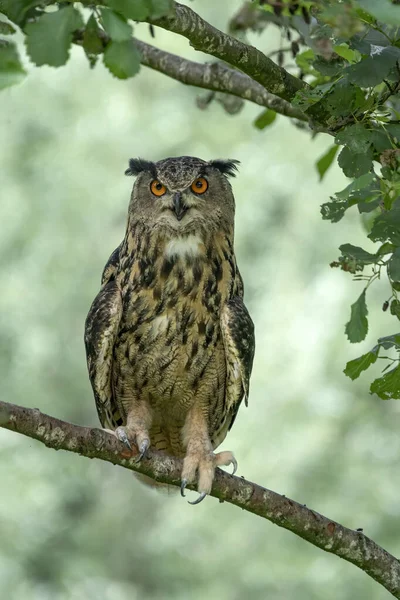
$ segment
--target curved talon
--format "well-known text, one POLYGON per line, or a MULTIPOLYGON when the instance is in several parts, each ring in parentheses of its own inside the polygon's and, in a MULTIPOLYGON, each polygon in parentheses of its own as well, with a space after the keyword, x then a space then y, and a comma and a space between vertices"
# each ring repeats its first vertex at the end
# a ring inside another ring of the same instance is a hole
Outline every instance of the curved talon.
POLYGON ((115 434, 118 439, 130 450, 132 451, 132 448, 126 433, 123 428, 118 428, 115 430, 115 434))
POLYGON ((188 501, 189 504, 194 505, 198 504, 207 496, 206 492, 201 492, 199 496, 196 500, 192 502, 188 501))
POLYGON ((238 464, 235 458, 233 457, 232 456, 232 460, 233 468, 232 474, 233 476, 236 472, 238 467, 238 464))
POLYGON ((150 445, 150 444, 149 440, 144 440, 141 444, 139 450, 140 453, 139 454, 135 462, 141 462, 139 461, 143 458, 147 451, 150 445))
POLYGON ((180 490, 181 496, 184 497, 185 497, 185 495, 184 491, 186 487, 187 483, 187 480, 185 479, 183 479, 181 483, 180 490))

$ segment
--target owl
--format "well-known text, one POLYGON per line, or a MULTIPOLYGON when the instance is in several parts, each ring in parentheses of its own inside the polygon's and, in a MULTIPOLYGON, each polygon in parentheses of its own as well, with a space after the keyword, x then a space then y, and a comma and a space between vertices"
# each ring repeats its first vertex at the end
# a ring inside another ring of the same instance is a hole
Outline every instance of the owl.
POLYGON ((247 404, 255 344, 253 324, 243 300, 243 285, 234 254, 234 222, 235 202, 228 176, 235 176, 238 160, 214 160, 207 162, 198 158, 183 156, 152 162, 141 159, 130 159, 126 175, 137 176, 132 190, 124 239, 111 255, 103 271, 101 288, 90 309, 85 323, 85 342, 89 375, 101 424, 129 448, 136 443, 139 461, 150 446, 183 459, 181 490, 183 497, 187 484, 197 483, 198 497, 192 504, 200 502, 211 490, 216 467, 232 465, 234 473, 238 465, 231 451, 213 452, 223 441, 234 422, 242 399, 247 404))

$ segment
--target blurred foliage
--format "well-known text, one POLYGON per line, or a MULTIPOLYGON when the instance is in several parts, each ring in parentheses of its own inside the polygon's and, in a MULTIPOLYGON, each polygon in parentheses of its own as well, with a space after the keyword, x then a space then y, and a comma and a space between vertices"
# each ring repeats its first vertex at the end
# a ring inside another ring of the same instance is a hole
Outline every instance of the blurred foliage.
MULTIPOLYGON (((200 114, 195 102, 197 93, 147 69, 127 83, 111 77, 101 63, 92 71, 80 48, 71 48, 71 59, 64 69, 33 68, 25 54, 21 32, 16 34, 23 69, 32 71, 22 85, 6 88, 0 97, 1 164, 0 241, 0 369, 2 398, 81 424, 96 426, 98 421, 86 370, 83 342, 83 324, 107 258, 123 237, 131 180, 122 176, 129 157, 138 155, 155 160, 171 155, 190 154, 204 158, 231 157, 242 160, 241 172, 233 183, 237 204, 236 252, 246 286, 246 300, 256 323, 257 345, 249 409, 243 408, 223 448, 234 450, 239 462, 239 473, 303 503, 354 529, 359 527, 393 554, 400 555, 398 488, 400 441, 398 433, 399 403, 377 401, 358 380, 354 384, 342 374, 343 362, 348 361, 347 374, 352 378, 367 365, 378 378, 382 364, 373 341, 380 336, 380 352, 389 351, 396 303, 373 319, 363 346, 364 362, 348 367, 357 355, 343 334, 348 307, 354 300, 353 282, 328 265, 341 244, 343 270, 357 274, 376 254, 374 246, 363 252, 365 232, 356 213, 344 212, 339 230, 320 218, 317 206, 349 183, 333 161, 320 185, 314 165, 332 146, 329 136, 311 136, 279 117, 263 132, 252 126, 260 109, 249 105, 233 118, 215 102, 200 114), (353 244, 342 245, 346 236, 353 244)), ((205 597, 233 600, 246 596, 259 600, 384 600, 389 594, 359 570, 282 530, 212 498, 193 508, 177 495, 164 496, 139 484, 127 471, 69 454, 52 452, 33 441, 0 429, 0 597, 15 600, 79 600, 84 597, 105 600, 195 600, 205 597)), ((157 30, 157 45, 192 59, 197 56, 182 38, 157 30)), ((247 40, 269 54, 281 43, 281 29, 272 25, 268 37, 246 30, 247 40)), ((224 29, 227 19, 223 4, 203 0, 201 14, 216 26, 224 29)), ((387 280, 367 291, 373 305, 382 306, 392 292, 387 280)), ((342 202, 353 202, 366 178, 348 190, 342 202)), ((136 26, 136 34, 151 42, 146 24, 136 26)), ((232 2, 232 10, 240 10, 240 2, 232 2)))
MULTIPOLYGON (((365 288, 356 302, 352 304, 350 318, 345 331, 350 342, 355 343, 364 340, 368 331, 366 290, 386 272, 392 291, 387 301, 397 306, 400 289, 400 271, 397 267, 400 248, 400 151, 398 147, 400 136, 400 106, 398 96, 400 85, 400 6, 390 0, 350 0, 342 3, 319 0, 312 2, 289 0, 260 0, 264 24, 269 21, 286 32, 286 37, 291 43, 288 48, 278 50, 278 63, 286 67, 285 53, 294 57, 299 71, 298 76, 308 82, 310 87, 300 90, 291 102, 310 115, 317 105, 326 109, 326 118, 320 125, 335 135, 335 144, 316 163, 321 180, 333 163, 338 147, 343 146, 338 156, 338 163, 347 177, 354 178, 353 182, 321 206, 322 217, 335 223, 341 219, 349 207, 356 206, 361 214, 374 213, 366 232, 369 239, 382 244, 373 254, 349 244, 342 244, 341 248, 355 248, 350 254, 342 252, 342 257, 330 264, 352 274, 356 280, 365 282, 365 288), (365 254, 370 256, 365 262, 365 254), (293 42, 296 33, 299 37, 293 42)), ((400 348, 394 333, 391 345, 395 358, 389 355, 390 372, 372 383, 370 390, 383 399, 400 398, 400 348)), ((364 368, 351 371, 354 378, 374 362, 361 356, 359 360, 364 368)), ((372 350, 370 356, 375 356, 382 344, 378 339, 377 350, 372 350)), ((399 311, 391 310, 394 319, 399 320, 399 311)))

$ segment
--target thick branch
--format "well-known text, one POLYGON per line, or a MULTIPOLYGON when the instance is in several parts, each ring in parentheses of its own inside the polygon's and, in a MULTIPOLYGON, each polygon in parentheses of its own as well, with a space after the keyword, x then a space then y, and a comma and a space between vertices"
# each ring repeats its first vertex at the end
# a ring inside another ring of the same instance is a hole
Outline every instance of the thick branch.
POLYGON ((183 36, 187 38, 194 49, 204 52, 224 61, 241 70, 254 80, 261 84, 267 91, 279 97, 289 101, 293 98, 297 91, 307 87, 306 83, 288 73, 285 69, 279 66, 253 46, 248 45, 233 37, 220 31, 204 20, 189 7, 175 2, 175 15, 158 19, 147 20, 147 22, 183 36))
MULTIPOLYGON (((218 469, 211 495, 228 502, 266 519, 279 526, 289 530, 321 549, 334 554, 356 565, 381 584, 395 597, 400 599, 400 562, 394 557, 361 532, 349 529, 296 502, 244 479, 227 474, 218 469)), ((126 455, 127 450, 111 435, 100 429, 77 426, 43 414, 37 409, 28 409, 0 401, 0 426, 40 441, 50 448, 67 450, 91 458, 101 459, 147 475, 158 481, 175 485, 180 485, 181 460, 153 451, 137 465, 134 457, 126 455)))
POLYGON ((164 51, 136 39, 136 44, 141 54, 141 63, 146 66, 158 71, 182 83, 206 89, 230 94, 271 109, 278 113, 304 121, 308 121, 307 117, 303 112, 286 101, 266 91, 264 87, 245 74, 219 63, 203 64, 187 60, 173 54, 164 51))

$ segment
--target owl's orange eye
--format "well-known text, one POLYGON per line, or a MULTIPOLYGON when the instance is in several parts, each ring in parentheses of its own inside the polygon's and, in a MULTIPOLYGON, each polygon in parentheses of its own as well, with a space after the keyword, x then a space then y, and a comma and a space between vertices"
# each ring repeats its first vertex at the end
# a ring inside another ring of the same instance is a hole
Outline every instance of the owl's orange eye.
POLYGON ((152 193, 158 197, 162 196, 167 192, 166 187, 157 180, 152 180, 150 188, 152 193))
POLYGON ((207 180, 203 177, 201 177, 197 179, 191 184, 191 190, 197 194, 203 194, 208 188, 208 184, 207 180))

